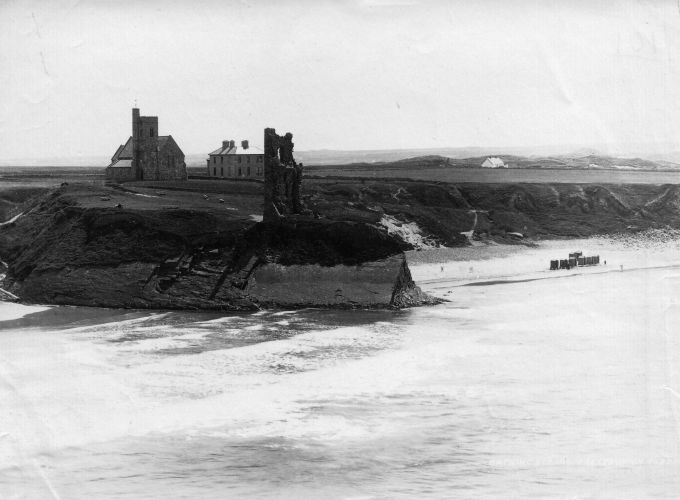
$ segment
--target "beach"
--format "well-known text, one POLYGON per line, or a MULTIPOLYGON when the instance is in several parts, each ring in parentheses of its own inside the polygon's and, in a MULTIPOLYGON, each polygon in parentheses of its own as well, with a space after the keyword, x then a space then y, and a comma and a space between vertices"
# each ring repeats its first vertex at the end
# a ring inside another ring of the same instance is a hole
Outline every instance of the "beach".
POLYGON ((618 236, 612 235, 590 238, 563 240, 547 240, 532 242, 530 246, 520 245, 484 245, 460 248, 446 248, 411 251, 406 253, 413 278, 428 291, 434 291, 438 285, 461 285, 496 281, 512 281, 534 279, 550 279, 578 275, 675 266, 680 264, 680 236, 676 230, 651 230, 635 235, 618 236), (550 260, 567 259, 569 254, 580 250, 584 256, 600 256, 600 265, 550 271, 550 260))

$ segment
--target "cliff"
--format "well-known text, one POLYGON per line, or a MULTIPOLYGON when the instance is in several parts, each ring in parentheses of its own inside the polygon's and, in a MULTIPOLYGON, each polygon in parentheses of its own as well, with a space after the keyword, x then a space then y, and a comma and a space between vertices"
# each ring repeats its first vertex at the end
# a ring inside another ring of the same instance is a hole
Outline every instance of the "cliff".
POLYGON ((419 181, 404 179, 336 179, 316 178, 306 180, 306 198, 309 205, 327 217, 378 222, 384 216, 392 217, 404 224, 416 223, 424 238, 449 247, 469 245, 465 232, 476 240, 510 244, 515 244, 521 241, 563 238, 580 238, 604 234, 629 233, 664 227, 680 228, 680 184, 585 184, 563 183, 458 183, 419 181), (516 234, 521 234, 523 239, 517 240, 516 234))
POLYGON ((213 180, 176 183, 136 183, 114 188, 71 184, 45 194, 43 188, 31 189, 3 185, 0 189, 5 221, 19 215, 15 222, 0 224, 0 260, 10 264, 0 287, 30 302, 152 308, 252 309, 263 306, 395 307, 428 302, 411 281, 402 251, 410 247, 398 237, 388 235, 382 226, 419 232, 419 238, 429 244, 464 246, 472 240, 515 244, 549 238, 574 238, 666 228, 680 229, 680 185, 670 184, 475 184, 383 179, 306 179, 301 196, 309 210, 325 215, 319 219, 291 215, 267 224, 255 224, 255 216, 263 213, 263 183, 213 180))
POLYGON ((273 224, 256 223, 249 217, 227 215, 203 208, 163 206, 155 200, 136 205, 132 202, 118 207, 108 200, 117 193, 112 189, 72 185, 59 188, 42 199, 15 221, 0 228, 0 258, 9 264, 3 288, 28 302, 114 307, 147 308, 247 310, 263 306, 384 307, 400 307, 434 302, 416 287, 410 277, 403 252, 407 245, 373 225, 359 222, 294 218, 273 224))

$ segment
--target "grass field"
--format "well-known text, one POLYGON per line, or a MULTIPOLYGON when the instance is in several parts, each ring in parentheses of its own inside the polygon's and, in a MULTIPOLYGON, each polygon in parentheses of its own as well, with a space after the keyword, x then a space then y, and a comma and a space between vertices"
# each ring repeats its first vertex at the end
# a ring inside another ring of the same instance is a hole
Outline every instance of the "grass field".
POLYGON ((680 184, 680 171, 653 171, 597 170, 549 169, 495 169, 473 168, 425 168, 417 169, 394 166, 375 166, 345 168, 341 166, 327 167, 314 167, 307 169, 307 176, 312 177, 329 177, 407 179, 445 182, 450 183, 557 183, 582 184, 680 184))
POLYGON ((63 182, 74 182, 83 183, 91 185, 103 185, 105 181, 104 169, 99 167, 29 167, 21 166, 19 167, 0 167, 0 192, 9 188, 31 187, 29 188, 49 188, 58 186, 63 182))
MULTIPOLYGON (((680 228, 680 174, 666 171, 613 171, 512 169, 504 170, 431 168, 368 171, 381 176, 372 177, 354 166, 345 176, 306 177, 301 194, 309 209, 330 220, 377 223, 385 216, 407 223, 416 223, 427 237, 447 246, 467 245, 470 230, 479 238, 506 243, 525 238, 585 237, 597 234, 625 233, 665 227, 680 228)), ((262 216, 264 185, 260 182, 207 179, 193 179, 183 182, 142 181, 108 185, 97 171, 55 169, 51 171, 0 172, 0 222, 6 221, 32 206, 51 189, 66 181, 67 198, 86 209, 121 209, 160 217, 177 209, 203 212, 224 221, 251 223, 262 216)))
MULTIPOLYGON (((511 169, 462 168, 431 166, 414 167, 396 163, 383 164, 355 164, 343 166, 305 166, 305 176, 309 178, 320 177, 386 179, 407 179, 455 183, 557 183, 592 184, 680 184, 680 171, 662 170, 627 170, 535 169, 529 168, 511 169)), ((86 167, 61 167, 57 168, 41 167, 0 167, 0 187, 5 186, 50 187, 59 185, 62 181, 87 183, 93 185, 104 185, 104 168, 86 167)), ((205 188, 206 180, 188 183, 189 190, 204 191, 220 191, 221 188, 205 188)), ((190 175, 203 173, 203 169, 189 169, 190 175)), ((220 181, 206 181, 214 186, 220 186, 220 181)), ((250 189, 244 186, 244 191, 250 189)))

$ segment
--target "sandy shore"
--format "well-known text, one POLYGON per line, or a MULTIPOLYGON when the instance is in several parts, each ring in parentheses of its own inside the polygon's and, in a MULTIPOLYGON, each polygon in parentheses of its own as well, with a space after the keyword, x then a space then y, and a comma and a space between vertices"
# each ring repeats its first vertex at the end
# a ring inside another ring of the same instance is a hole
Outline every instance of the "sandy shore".
POLYGON ((680 231, 666 230, 654 230, 629 236, 612 236, 570 240, 548 240, 537 242, 535 247, 494 245, 460 248, 443 248, 408 252, 407 256, 413 279, 427 291, 434 292, 436 288, 466 285, 477 283, 559 278, 565 276, 661 267, 680 266, 680 231), (600 265, 583 267, 567 270, 549 271, 550 260, 565 259, 573 251, 582 251, 585 256, 600 255, 600 265))

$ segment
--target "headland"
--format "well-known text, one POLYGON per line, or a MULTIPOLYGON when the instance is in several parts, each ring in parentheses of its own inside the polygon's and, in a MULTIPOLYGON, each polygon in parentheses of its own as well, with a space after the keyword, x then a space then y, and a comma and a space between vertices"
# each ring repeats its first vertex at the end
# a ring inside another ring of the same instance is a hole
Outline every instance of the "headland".
POLYGON ((5 276, 1 288, 25 302, 139 308, 250 310, 262 307, 399 307, 436 303, 414 284, 404 251, 439 248, 445 253, 482 245, 531 246, 543 240, 586 238, 598 235, 635 235, 650 231, 673 231, 680 227, 680 185, 674 184, 637 183, 619 184, 548 182, 538 183, 446 182, 404 178, 306 177, 277 158, 279 172, 270 191, 265 182, 255 180, 191 178, 187 181, 160 181, 106 182, 101 172, 90 169, 64 170, 60 178, 57 168, 39 179, 29 170, 3 173, 7 178, 0 193, 0 258, 5 276))

